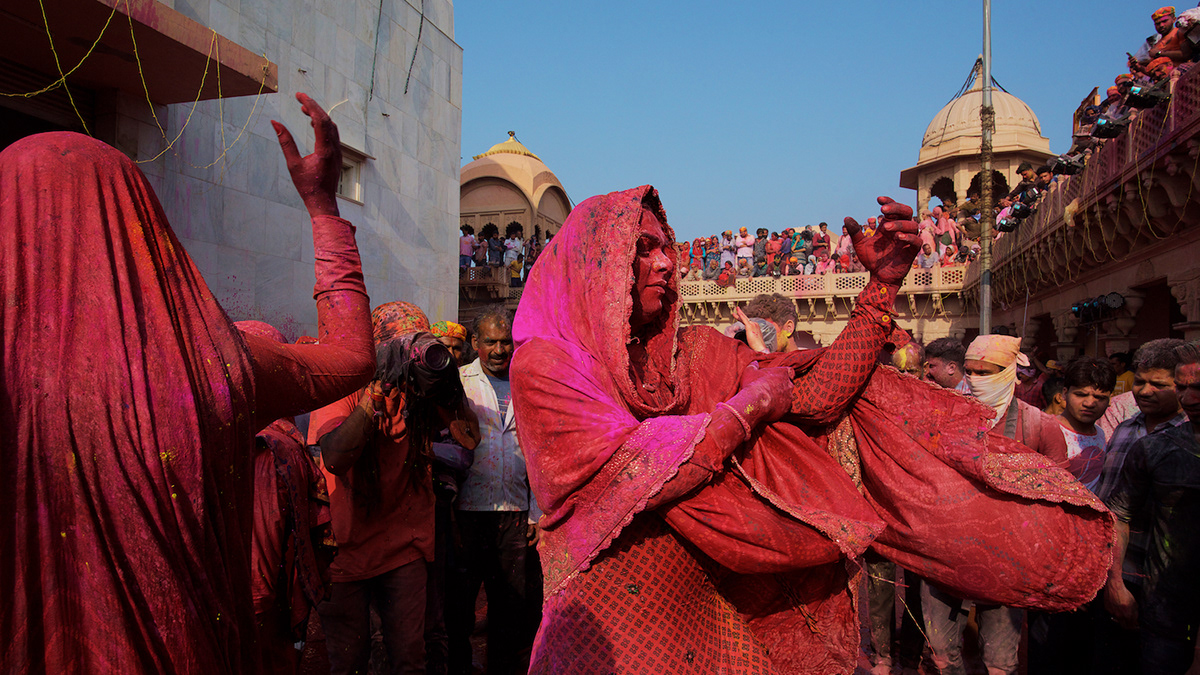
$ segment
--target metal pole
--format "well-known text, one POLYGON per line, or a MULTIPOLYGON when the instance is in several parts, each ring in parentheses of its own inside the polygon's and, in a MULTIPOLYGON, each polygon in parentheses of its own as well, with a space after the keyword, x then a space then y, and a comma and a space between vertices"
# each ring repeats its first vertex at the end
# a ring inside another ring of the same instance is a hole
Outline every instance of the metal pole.
POLYGON ((994 130, 995 118, 992 102, 991 53, 991 0, 983 0, 982 106, 981 111, 981 167, 980 242, 981 248, 980 255, 981 271, 979 333, 983 335, 991 333, 991 291, 992 237, 994 218, 993 208, 992 159, 992 135, 994 130))

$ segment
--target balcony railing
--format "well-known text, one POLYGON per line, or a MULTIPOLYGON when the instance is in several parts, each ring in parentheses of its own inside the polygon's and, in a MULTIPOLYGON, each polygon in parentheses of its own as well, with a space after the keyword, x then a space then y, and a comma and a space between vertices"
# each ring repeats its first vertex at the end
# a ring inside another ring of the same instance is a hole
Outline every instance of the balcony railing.
MULTIPOLYGON (((1192 68, 1176 82, 1169 102, 1140 112, 1124 134, 1105 143, 1089 160, 1083 172, 1071 177, 1059 176, 1035 211, 1017 230, 993 244, 994 296, 1000 302, 1060 286, 1066 280, 1164 239, 1179 228, 1193 226, 1193 219, 1183 217, 1183 211, 1195 208, 1187 203, 1200 201, 1200 190, 1191 189, 1200 160, 1200 68, 1192 68)), ((974 293, 979 285, 980 271, 978 261, 968 268, 964 286, 974 293)))
MULTIPOLYGON (((857 296, 869 280, 869 273, 832 273, 823 275, 810 275, 739 278, 733 287, 723 287, 712 281, 681 281, 679 285, 681 302, 685 303, 735 301, 748 300, 757 295, 778 293, 791 298, 843 298, 857 296)), ((503 268, 477 267, 468 269, 460 279, 460 289, 472 300, 508 301, 514 305, 520 300, 523 288, 510 286, 507 271, 503 268), (486 299, 479 294, 480 289, 486 293, 486 299)), ((910 271, 899 291, 900 295, 916 295, 957 292, 962 290, 967 267, 960 265, 951 265, 910 271)))
POLYGON ((460 269, 459 285, 461 297, 477 302, 496 302, 508 297, 510 281, 510 274, 508 269, 504 267, 479 266, 460 269))
MULTIPOLYGON (((685 280, 680 282, 680 295, 683 302, 696 302, 747 299, 756 295, 777 293, 794 298, 854 297, 863 289, 869 280, 869 273, 834 273, 822 275, 811 275, 739 278, 734 286, 724 288, 713 281, 691 281, 685 280)), ((906 277, 899 294, 921 294, 955 292, 962 289, 967 267, 959 265, 914 270, 906 277)))

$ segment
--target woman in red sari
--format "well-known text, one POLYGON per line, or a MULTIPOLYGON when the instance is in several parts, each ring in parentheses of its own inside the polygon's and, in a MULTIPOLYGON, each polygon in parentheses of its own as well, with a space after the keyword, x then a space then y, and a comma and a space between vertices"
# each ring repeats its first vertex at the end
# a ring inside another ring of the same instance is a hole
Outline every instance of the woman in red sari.
POLYGON ((288 345, 236 331, 170 228, 148 181, 128 157, 100 142, 75 133, 45 133, 17 142, 0 153, 0 326, 4 340, 0 368, 0 469, 8 484, 0 493, 0 645, 0 673, 242 673, 258 671, 251 583, 251 538, 254 440, 256 432, 275 420, 319 407, 364 385, 375 370, 371 326, 353 225, 338 217, 335 193, 341 162, 336 126, 311 98, 298 97, 316 132, 315 153, 302 158, 286 128, 275 124, 293 180, 312 218, 320 345, 288 345))
MULTIPOLYGON (((306 640, 310 614, 325 597, 330 578, 328 569, 336 550, 331 521, 330 501, 324 478, 291 417, 277 419, 257 434, 254 455, 254 491, 251 554, 252 596, 258 631, 257 642, 261 660, 261 673, 294 675, 300 666, 300 653, 294 645, 306 640)), ((234 323, 242 333, 286 344, 285 336, 275 327, 260 321, 248 320, 234 323)))
POLYGON ((533 673, 599 673, 620 672, 843 673, 853 671, 859 638, 853 600, 859 557, 868 547, 961 595, 1017 606, 1073 608, 1091 597, 1105 579, 1112 517, 1067 474, 1016 443, 987 435, 987 411, 966 398, 873 365, 880 348, 893 334, 892 305, 918 241, 909 208, 881 199, 886 222, 868 239, 847 219, 860 259, 872 274, 841 337, 828 349, 763 355, 706 327, 678 329, 677 277, 671 271, 673 235, 654 189, 648 186, 589 199, 576 208, 534 271, 516 314, 512 389, 532 488, 545 514, 540 524, 546 600, 531 665, 533 673))

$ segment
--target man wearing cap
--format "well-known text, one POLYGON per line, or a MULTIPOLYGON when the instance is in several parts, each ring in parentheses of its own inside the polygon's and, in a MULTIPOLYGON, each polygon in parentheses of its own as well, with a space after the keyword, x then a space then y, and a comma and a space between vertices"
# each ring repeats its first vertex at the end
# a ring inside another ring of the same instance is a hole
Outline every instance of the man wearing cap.
POLYGON ((1169 58, 1173 63, 1178 64, 1188 61, 1192 55, 1192 45, 1185 33, 1175 27, 1176 15, 1174 6, 1164 6, 1152 13, 1156 34, 1148 37, 1137 53, 1130 56, 1127 62, 1132 73, 1146 73, 1151 60, 1163 57, 1169 58))
MULTIPOLYGON (((965 377, 972 394, 979 402, 994 410, 993 433, 1000 433, 1065 466, 1067 450, 1065 439, 1055 419, 1015 397, 1018 366, 1029 366, 1029 360, 1020 350, 1020 338, 1000 335, 984 335, 977 338, 968 346, 964 367, 965 377)), ((962 631, 966 624, 970 601, 956 598, 926 582, 922 589, 922 606, 926 631, 935 662, 943 675, 961 675, 965 673, 961 652, 962 631)), ((1016 673, 1023 615, 1023 611, 997 605, 982 605, 975 603, 983 660, 990 673, 1016 673)))
POLYGON ((736 252, 737 248, 734 242, 733 234, 731 230, 727 230, 723 232, 720 242, 720 259, 719 264, 723 269, 727 261, 732 265, 736 263, 736 252))
POLYGON ((445 320, 441 320, 431 325, 430 331, 451 353, 459 366, 463 366, 463 359, 466 352, 466 344, 467 332, 465 327, 457 323, 445 320))

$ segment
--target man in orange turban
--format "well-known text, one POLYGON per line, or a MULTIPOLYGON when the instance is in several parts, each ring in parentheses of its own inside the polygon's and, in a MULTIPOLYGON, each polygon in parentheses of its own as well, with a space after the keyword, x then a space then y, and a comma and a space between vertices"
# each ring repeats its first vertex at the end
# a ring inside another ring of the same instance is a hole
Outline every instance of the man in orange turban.
POLYGON ((1193 46, 1186 36, 1186 32, 1175 27, 1176 15, 1174 6, 1164 6, 1152 13, 1156 34, 1148 37, 1138 52, 1130 56, 1128 61, 1131 72, 1138 74, 1148 74, 1150 61, 1162 57, 1169 58, 1175 66, 1189 61, 1193 51, 1193 46))

